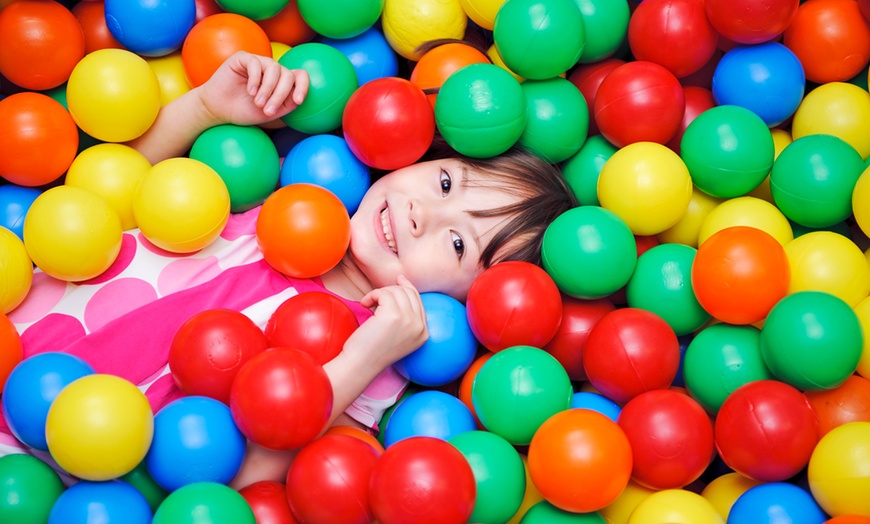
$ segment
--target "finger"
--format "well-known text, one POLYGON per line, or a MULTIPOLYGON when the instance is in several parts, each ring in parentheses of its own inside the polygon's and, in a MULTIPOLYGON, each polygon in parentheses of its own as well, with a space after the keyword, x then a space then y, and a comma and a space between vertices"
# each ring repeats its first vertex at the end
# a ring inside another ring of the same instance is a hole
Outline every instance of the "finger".
MULTIPOLYGON (((247 88, 250 95, 255 96, 260 88, 262 77, 262 67, 259 61, 255 59, 249 59, 244 61, 246 62, 245 66, 247 78, 247 88)), ((243 60, 241 56, 239 60, 243 60)))
POLYGON ((303 69, 295 69, 293 71, 295 78, 295 83, 293 91, 293 100, 297 105, 301 105, 303 103, 309 89, 310 83, 310 77, 307 71, 303 69))

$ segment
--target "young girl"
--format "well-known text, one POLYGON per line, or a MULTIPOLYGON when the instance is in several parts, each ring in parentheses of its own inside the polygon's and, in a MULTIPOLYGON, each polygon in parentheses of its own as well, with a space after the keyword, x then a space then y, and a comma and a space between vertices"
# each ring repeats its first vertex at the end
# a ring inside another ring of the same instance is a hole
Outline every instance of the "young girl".
MULTIPOLYGON (((84 358, 100 373, 114 373, 140 385, 155 411, 179 395, 166 364, 172 336, 181 324, 196 312, 223 307, 243 312, 262 327, 280 303, 297 293, 314 290, 333 292, 353 308, 361 324, 344 345, 342 352, 324 366, 334 389, 334 405, 329 424, 354 425, 375 430, 384 411, 398 399, 407 384, 391 365, 423 344, 428 335, 420 292, 442 292, 463 302, 475 278, 486 268, 505 259, 539 262, 541 237, 551 221, 576 203, 558 170, 535 156, 516 149, 492 159, 469 159, 436 145, 423 161, 385 175, 373 183, 351 219, 351 241, 343 261, 316 280, 291 279, 277 272, 263 260, 254 235, 258 208, 231 217, 221 237, 202 251, 183 257, 154 248, 137 230, 125 232, 121 256, 103 276, 83 283, 61 283, 37 272, 31 291, 23 304, 9 315, 22 337, 26 356, 48 351, 65 351, 84 358)), ((218 124, 259 125, 281 117, 303 102, 309 85, 306 71, 290 70, 265 57, 239 52, 228 58, 207 83, 188 92, 163 108, 149 131, 130 143, 152 163, 185 154, 200 133, 218 124)), ((283 481, 294 452, 268 450, 250 443, 246 460, 232 486, 240 488, 260 479, 283 481)), ((10 452, 23 449, 0 420, 0 451, 10 452)))

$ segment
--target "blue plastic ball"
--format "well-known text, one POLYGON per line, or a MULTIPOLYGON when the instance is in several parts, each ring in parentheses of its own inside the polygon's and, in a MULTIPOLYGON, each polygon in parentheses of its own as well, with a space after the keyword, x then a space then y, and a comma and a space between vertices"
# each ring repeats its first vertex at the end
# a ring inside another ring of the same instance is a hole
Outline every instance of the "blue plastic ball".
POLYGON ((114 38, 129 51, 147 57, 156 57, 168 55, 182 46, 187 35, 196 22, 196 2, 192 0, 105 0, 105 16, 107 28, 114 38))
POLYGON ((155 416, 153 441, 145 459, 146 469, 157 484, 171 492, 183 486, 197 482, 215 482, 227 485, 238 472, 245 454, 246 439, 233 421, 230 407, 217 400, 201 396, 190 396, 177 399, 164 406, 155 416))
POLYGON ((755 486, 746 491, 738 497, 732 506, 728 515, 728 523, 749 523, 756 522, 794 524, 823 524, 828 518, 809 492, 794 484, 783 482, 770 482, 755 486))
POLYGON ((0 186, 0 226, 7 228, 18 236, 23 242, 23 225, 26 214, 33 202, 42 193, 38 189, 10 184, 0 186))
POLYGON ((45 433, 47 415, 51 404, 63 388, 77 379, 95 373, 93 367, 81 358, 70 354, 57 352, 47 352, 28 357, 15 366, 9 375, 3 389, 1 400, 4 416, 11 431, 21 442, 35 449, 48 451, 45 433))
POLYGON ((768 42, 762 44, 736 47, 725 53, 715 68, 712 84, 712 92, 717 105, 735 105, 743 107, 755 113, 770 127, 776 126, 788 119, 797 109, 803 99, 805 88, 805 74, 801 62, 789 48, 777 42, 768 42))
POLYGON ((452 297, 438 293, 422 293, 421 298, 426 316, 429 337, 420 348, 395 363, 394 367, 401 374, 413 382, 425 386, 439 386, 447 384, 462 376, 474 360, 477 348, 477 340, 471 330, 464 305, 452 297))
POLYGON ((398 61, 396 53, 387 41, 383 33, 376 28, 372 27, 359 35, 348 39, 340 39, 324 38, 321 42, 341 51, 350 61, 356 71, 358 79, 358 85, 362 85, 370 81, 378 78, 398 76, 398 61))
POLYGON ((616 423, 622 408, 617 403, 598 393, 592 392, 574 392, 571 402, 570 408, 578 408, 589 409, 600 413, 606 416, 616 423))
POLYGON ((388 447, 401 440, 415 436, 427 436, 447 440, 461 433, 477 429, 475 418, 470 409, 456 397, 447 393, 436 390, 424 390, 411 395, 396 406, 387 423, 384 436, 384 445, 388 447))
POLYGON ((353 155, 344 138, 334 135, 320 134, 307 137, 294 146, 287 155, 282 165, 279 177, 279 183, 281 187, 296 183, 310 183, 326 188, 336 195, 346 207, 350 216, 356 211, 365 193, 369 189, 371 181, 369 168, 353 155))
POLYGON ((53 505, 48 518, 48 524, 68 524, 91 523, 114 524, 150 524, 152 519, 152 511, 145 497, 133 486, 121 480, 112 480, 103 482, 81 481, 73 485, 63 492, 53 505))

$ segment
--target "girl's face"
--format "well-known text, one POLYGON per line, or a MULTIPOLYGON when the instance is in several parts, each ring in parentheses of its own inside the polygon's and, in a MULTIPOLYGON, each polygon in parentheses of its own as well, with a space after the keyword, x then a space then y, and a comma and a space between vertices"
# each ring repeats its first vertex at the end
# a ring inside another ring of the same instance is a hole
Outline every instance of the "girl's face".
POLYGON ((482 251, 507 217, 473 218, 468 211, 497 208, 517 201, 509 193, 486 187, 466 187, 464 182, 468 173, 465 164, 455 158, 418 163, 389 173, 374 183, 365 195, 351 221, 350 255, 375 288, 394 285, 398 275, 405 275, 420 292, 439 292, 464 301, 472 282, 483 270, 479 262, 482 251))

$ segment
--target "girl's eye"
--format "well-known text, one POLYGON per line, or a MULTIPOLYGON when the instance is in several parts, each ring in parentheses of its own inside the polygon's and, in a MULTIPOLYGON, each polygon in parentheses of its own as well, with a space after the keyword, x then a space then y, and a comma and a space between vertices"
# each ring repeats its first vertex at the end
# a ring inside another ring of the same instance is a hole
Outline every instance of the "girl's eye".
POLYGON ((452 179, 449 173, 443 170, 442 169, 439 181, 442 193, 445 197, 450 191, 452 187, 452 179))
POLYGON ((465 248, 463 239, 455 232, 451 232, 451 237, 454 249, 460 259, 461 259, 464 254, 465 248))

